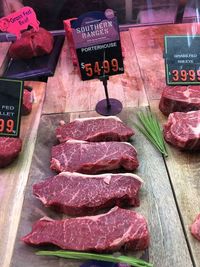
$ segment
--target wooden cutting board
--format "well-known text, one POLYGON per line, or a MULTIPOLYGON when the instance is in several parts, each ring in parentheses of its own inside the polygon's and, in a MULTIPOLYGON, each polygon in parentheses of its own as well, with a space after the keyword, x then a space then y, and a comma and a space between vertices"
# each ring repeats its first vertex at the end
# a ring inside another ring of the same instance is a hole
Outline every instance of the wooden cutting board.
POLYGON ((19 157, 9 166, 0 170, 0 234, 1 238, 0 247, 0 266, 5 267, 9 266, 10 259, 15 239, 17 228, 19 222, 24 193, 31 163, 34 149, 41 112, 44 99, 45 91, 46 84, 39 82, 27 82, 26 84, 33 87, 34 96, 34 100, 33 109, 30 115, 22 116, 21 123, 21 130, 20 136, 23 141, 23 147, 19 157))
MULTIPOLYGON (((162 157, 149 143, 140 133, 136 132, 136 135, 131 139, 131 143, 137 148, 140 165, 137 174, 142 177, 144 181, 144 185, 140 193, 141 204, 140 207, 135 209, 147 218, 148 222, 151 239, 151 243, 148 250, 130 254, 140 257, 150 261, 157 267, 167 267, 172 266, 181 267, 185 266, 189 267, 193 266, 190 257, 177 209, 164 161, 162 157)), ((37 220, 44 216, 47 216, 56 219, 65 217, 61 214, 55 213, 53 210, 46 208, 32 195, 32 185, 54 174, 50 169, 50 152, 52 145, 57 143, 55 136, 54 131, 59 121, 64 119, 67 123, 77 117, 85 117, 96 116, 96 112, 82 112, 84 113, 43 115, 40 123, 38 136, 32 162, 22 210, 21 217, 16 239, 10 267, 21 267, 23 266, 36 267, 40 266, 45 267, 53 267, 57 266, 62 267, 76 267, 80 266, 80 262, 76 262, 69 260, 59 259, 52 257, 44 257, 36 256, 35 253, 38 249, 24 244, 20 238, 30 232, 33 223, 37 220)), ((132 127, 135 119, 134 115, 137 109, 124 109, 120 117, 126 124, 132 127)), ((48 249, 48 246, 42 248, 48 249)))

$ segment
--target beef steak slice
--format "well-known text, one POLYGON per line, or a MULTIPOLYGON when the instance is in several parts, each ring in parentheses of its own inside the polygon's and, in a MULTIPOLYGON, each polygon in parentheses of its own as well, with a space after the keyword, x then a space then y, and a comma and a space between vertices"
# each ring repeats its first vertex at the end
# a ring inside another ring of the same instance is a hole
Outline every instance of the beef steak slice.
POLYGON ((89 118, 77 119, 70 123, 66 124, 62 121, 60 126, 56 129, 56 137, 61 143, 70 140, 79 140, 96 142, 101 141, 127 141, 134 133, 132 129, 123 124, 121 120, 115 116, 110 116, 108 117, 97 117, 89 118))
POLYGON ((199 213, 190 227, 191 234, 198 240, 200 241, 200 215, 199 213))
POLYGON ((34 185, 33 188, 33 192, 43 203, 46 207, 53 207, 69 215, 83 215, 92 213, 102 208, 109 208, 116 205, 121 206, 127 205, 135 206, 139 206, 139 190, 142 184, 142 180, 136 175, 130 173, 114 174, 88 175, 77 173, 63 172, 56 176, 49 178, 44 181, 34 185))
POLYGON ((9 164, 13 162, 16 157, 17 157, 21 150, 22 146, 22 140, 19 138, 4 137, 0 137, 0 168, 8 166, 9 164))
POLYGON ((85 173, 88 174, 95 174, 101 172, 109 171, 121 168, 121 167, 129 171, 135 170, 139 164, 137 158, 137 153, 135 149, 131 144, 123 142, 96 142, 74 141, 67 141, 66 143, 58 144, 60 145, 53 146, 51 154, 52 158, 51 163, 51 169, 60 172, 64 171, 85 173))
POLYGON ((31 233, 30 233, 21 239, 26 243, 32 245, 36 245, 53 244, 65 250, 86 251, 95 251, 99 252, 108 251, 116 251, 123 247, 132 250, 142 250, 147 248, 149 244, 149 234, 145 218, 141 215, 133 211, 122 209, 118 207, 115 207, 107 213, 94 216, 81 217, 59 220, 54 220, 47 218, 43 218, 34 224, 31 233))
POLYGON ((200 109, 200 86, 166 86, 164 89, 160 100, 159 107, 163 114, 168 115, 173 112, 186 112, 200 109))
POLYGON ((166 141, 181 149, 186 150, 199 150, 200 148, 200 110, 198 111, 193 111, 185 113, 183 112, 175 112, 170 114, 167 122, 164 126, 164 136, 166 141))

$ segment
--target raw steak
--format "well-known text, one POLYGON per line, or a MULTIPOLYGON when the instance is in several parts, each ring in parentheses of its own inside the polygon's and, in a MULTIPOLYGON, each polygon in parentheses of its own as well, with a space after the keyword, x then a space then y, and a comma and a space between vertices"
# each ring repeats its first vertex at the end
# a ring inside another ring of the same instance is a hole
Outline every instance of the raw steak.
POLYGON ((191 226, 190 227, 191 234, 197 239, 200 241, 200 213, 195 219, 191 226))
POLYGON ((27 115, 31 113, 32 107, 32 93, 29 91, 25 89, 24 90, 23 96, 22 111, 22 115, 27 115))
POLYGON ((174 145, 175 146, 185 150, 199 150, 200 148, 200 110, 198 111, 192 111, 187 113, 179 112, 175 112, 170 114, 167 122, 164 126, 164 136, 166 141, 174 145))
POLYGON ((123 247, 132 250, 142 250, 147 248, 149 244, 149 234, 145 218, 141 215, 133 211, 122 209, 118 207, 115 207, 107 213, 99 215, 66 219, 62 220, 54 220, 47 218, 43 218, 34 224, 31 233, 22 238, 23 241, 28 244, 34 245, 53 244, 65 250, 86 251, 95 251, 99 252, 108 251, 116 251, 123 247))
POLYGON ((74 141, 67 141, 66 143, 58 144, 60 145, 53 146, 51 154, 52 158, 51 163, 51 169, 60 172, 64 171, 77 172, 83 173, 94 174, 105 171, 109 171, 121 168, 122 167, 126 170, 131 171, 137 169, 139 164, 137 158, 137 153, 135 149, 131 144, 122 142, 97 142, 74 141))
POLYGON ((66 33, 68 44, 68 45, 70 52, 72 60, 74 66, 77 66, 78 64, 78 60, 76 52, 76 50, 73 38, 71 25, 71 21, 78 19, 76 18, 71 18, 63 21, 64 25, 64 28, 66 33))
POLYGON ((96 142, 101 141, 127 141, 134 133, 132 129, 123 124, 121 120, 113 115, 109 117, 97 117, 91 118, 77 119, 70 123, 66 124, 61 120, 61 126, 56 129, 56 137, 60 142, 64 142, 70 140, 79 140, 96 142))
POLYGON ((13 162, 13 160, 17 157, 21 150, 22 144, 22 140, 19 138, 1 137, 0 138, 0 168, 5 167, 8 165, 13 162))
POLYGON ((34 30, 33 29, 26 31, 22 33, 21 38, 12 43, 9 49, 9 54, 12 58, 17 59, 29 59, 33 57, 40 56, 47 54, 48 54, 52 51, 53 47, 53 42, 54 42, 52 34, 46 30, 40 27, 38 32, 34 32, 34 30))
POLYGON ((159 107, 163 114, 168 115, 173 112, 186 112, 200 109, 200 86, 166 86, 164 89, 160 100, 159 107))
POLYGON ((46 181, 33 185, 33 192, 43 203, 46 207, 53 207, 69 215, 82 215, 91 213, 103 208, 112 207, 116 205, 121 206, 128 205, 135 206, 139 206, 139 190, 142 184, 142 180, 136 175, 128 173, 115 174, 88 175, 77 173, 63 172, 58 175, 45 180, 46 181))

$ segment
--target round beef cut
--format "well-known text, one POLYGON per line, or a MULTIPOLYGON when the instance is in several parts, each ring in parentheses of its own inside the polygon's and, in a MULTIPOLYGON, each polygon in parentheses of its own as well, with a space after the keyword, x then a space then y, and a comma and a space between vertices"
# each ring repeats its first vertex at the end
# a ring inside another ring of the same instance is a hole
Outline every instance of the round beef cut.
POLYGON ((34 57, 41 56, 47 54, 51 52, 53 48, 53 44, 54 40, 52 34, 43 28, 39 28, 39 32, 35 32, 33 29, 23 32, 20 39, 15 41, 16 42, 12 43, 9 49, 9 54, 12 58, 17 59, 29 59, 34 57))
POLYGON ((23 97, 22 110, 22 115, 27 115, 31 113, 32 107, 32 92, 28 91, 29 90, 24 89, 23 97))
POLYGON ((186 112, 200 109, 200 86, 166 86, 163 91, 160 101, 159 106, 159 108, 164 115, 169 115, 170 113, 177 112, 186 112))
POLYGON ((196 239, 200 241, 200 214, 198 214, 194 221, 190 226, 190 231, 191 233, 196 239))
POLYGON ((1 137, 0 138, 0 168, 5 167, 11 163, 12 163, 15 158, 17 157, 21 150, 22 146, 22 140, 19 138, 1 137))
POLYGON ((164 137, 166 141, 179 148, 185 150, 192 150, 192 151, 200 149, 200 110, 196 111, 191 111, 186 113, 182 112, 175 112, 170 114, 167 122, 164 126, 164 137))
POLYGON ((118 117, 114 116, 107 117, 99 117, 85 118, 77 119, 70 123, 66 124, 62 121, 59 123, 61 124, 56 130, 56 137, 61 143, 70 140, 80 140, 93 142, 106 141, 127 141, 133 134, 134 136, 134 131, 130 128, 125 125, 118 117))
POLYGON ((122 209, 118 207, 115 207, 106 213, 94 216, 79 217, 60 220, 55 220, 45 217, 35 222, 32 229, 32 232, 23 237, 22 239, 26 244, 34 245, 53 244, 65 250, 84 251, 96 251, 98 252, 117 251, 121 248, 133 250, 145 250, 149 245, 149 233, 146 219, 141 215, 131 210, 122 209))

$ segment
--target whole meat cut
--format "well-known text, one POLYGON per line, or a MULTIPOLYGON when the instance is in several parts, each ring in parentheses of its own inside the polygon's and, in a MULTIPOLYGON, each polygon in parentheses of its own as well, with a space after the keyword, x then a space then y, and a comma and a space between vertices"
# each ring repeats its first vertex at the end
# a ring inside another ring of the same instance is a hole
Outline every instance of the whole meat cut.
POLYGON ((81 217, 59 220, 54 220, 47 218, 43 218, 40 220, 35 222, 32 228, 32 232, 23 237, 22 240, 26 243, 32 245, 37 245, 52 244, 66 250, 85 251, 95 251, 99 252, 116 251, 122 248, 133 250, 142 250, 147 248, 149 244, 149 234, 146 221, 144 217, 134 211, 122 209, 118 207, 115 207, 107 213, 94 216, 81 217))
POLYGON ((190 111, 199 110, 200 108, 200 86, 166 86, 163 91, 160 101, 159 105, 159 109, 161 110, 164 115, 169 115, 170 113, 177 112, 186 112, 190 111))
POLYGON ((29 59, 35 57, 40 56, 51 53, 53 46, 54 40, 52 34, 43 28, 39 28, 39 32, 36 32, 32 29, 29 30, 22 33, 21 38, 12 43, 9 49, 9 56, 15 59, 29 59))
POLYGON ((22 111, 22 115, 27 115, 31 113, 32 109, 32 103, 33 101, 32 96, 32 92, 28 91, 29 90, 24 89, 23 96, 22 111))
POLYGON ((139 206, 139 190, 142 184, 141 178, 134 174, 129 173, 113 174, 87 175, 78 173, 62 172, 60 174, 33 185, 33 192, 42 203, 47 207, 53 207, 60 211, 69 215, 80 215, 91 214, 103 208, 110 208, 116 205, 123 207, 128 205, 135 206, 139 206))
POLYGON ((67 142, 54 146, 53 147, 51 153, 51 169, 60 172, 66 171, 73 172, 77 172, 89 174, 94 174, 102 172, 114 170, 122 168, 128 171, 132 171, 138 168, 139 165, 137 157, 137 153, 135 149, 131 144, 124 142, 96 142, 74 141, 67 141, 67 142))
POLYGON ((22 146, 22 140, 19 138, 4 137, 0 137, 0 168, 8 166, 8 165, 14 161, 14 160, 19 154, 21 150, 22 146))
POLYGON ((179 148, 185 150, 199 150, 200 148, 200 110, 196 111, 193 111, 185 113, 183 112, 175 112, 170 114, 167 121, 164 125, 164 137, 166 141, 179 148))
POLYGON ((130 128, 123 124, 123 123, 118 117, 112 116, 107 117, 99 117, 87 118, 77 119, 72 122, 65 124, 62 120, 60 126, 56 130, 56 137, 60 142, 64 142, 70 140, 79 140, 96 142, 99 141, 127 141, 133 134, 134 136, 134 131, 130 128))
POLYGON ((191 233, 196 239, 200 241, 200 214, 198 214, 194 221, 190 226, 190 229, 191 233))

